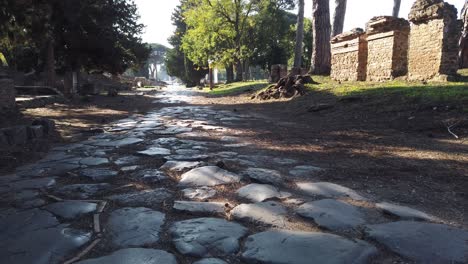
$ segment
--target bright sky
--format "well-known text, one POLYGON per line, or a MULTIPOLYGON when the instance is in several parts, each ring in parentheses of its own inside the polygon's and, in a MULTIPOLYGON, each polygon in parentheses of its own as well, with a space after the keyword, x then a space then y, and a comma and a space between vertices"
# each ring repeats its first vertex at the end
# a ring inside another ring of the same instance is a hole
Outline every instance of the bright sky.
MULTIPOLYGON (((146 42, 163 44, 169 46, 167 40, 172 34, 174 30, 171 20, 171 16, 174 9, 179 4, 179 0, 134 0, 138 6, 141 17, 141 22, 147 26, 143 39, 146 42)), ((382 15, 391 15, 393 6, 393 0, 348 0, 347 11, 345 22, 345 31, 357 27, 364 28, 366 22, 375 16, 382 15)), ((415 0, 402 0, 400 16, 406 18, 412 5, 415 0)), ((454 4, 460 12, 465 0, 446 0, 446 2, 454 4)), ((306 4, 306 16, 311 17, 312 0, 305 0, 306 4)), ((334 1, 331 0, 331 11, 334 7, 334 1)))

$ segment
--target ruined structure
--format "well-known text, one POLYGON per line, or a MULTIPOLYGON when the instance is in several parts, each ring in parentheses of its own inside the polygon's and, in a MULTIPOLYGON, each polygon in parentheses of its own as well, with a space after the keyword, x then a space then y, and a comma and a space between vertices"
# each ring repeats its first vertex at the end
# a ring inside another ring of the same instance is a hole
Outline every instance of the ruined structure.
POLYGON ((367 81, 380 81, 391 80, 397 77, 406 75, 408 70, 408 40, 410 29, 409 22, 404 19, 387 16, 382 16, 371 19, 366 26, 366 30, 368 45, 367 74, 367 81))
POLYGON ((368 52, 367 51, 367 42, 366 35, 362 29, 357 28, 351 31, 335 36, 331 41, 332 64, 331 75, 332 78, 339 81, 362 81, 366 80, 366 69, 368 52))
POLYGON ((0 112, 7 112, 16 109, 15 94, 14 81, 8 77, 6 70, 3 70, 1 66, 0 67, 0 112))
POLYGON ((429 80, 433 79, 446 80, 448 76, 455 75, 458 69, 458 48, 459 32, 457 24, 457 11, 455 7, 440 0, 418 0, 414 3, 409 15, 409 19, 411 23, 411 31, 409 41, 408 66, 408 80, 429 80))

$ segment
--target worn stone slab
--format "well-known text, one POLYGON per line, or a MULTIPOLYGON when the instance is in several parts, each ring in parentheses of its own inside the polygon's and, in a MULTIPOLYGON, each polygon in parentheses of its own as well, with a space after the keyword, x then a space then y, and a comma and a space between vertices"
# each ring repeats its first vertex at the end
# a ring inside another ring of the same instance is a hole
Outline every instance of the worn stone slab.
POLYGON ((201 164, 201 162, 195 161, 196 162, 184 161, 167 161, 164 165, 160 167, 161 170, 165 170, 173 172, 185 172, 197 167, 201 164))
POLYGON ((83 169, 80 171, 80 175, 84 176, 82 177, 87 177, 95 181, 105 181, 109 179, 111 179, 117 176, 119 172, 110 169, 104 168, 89 168, 87 169, 83 169))
POLYGON ((290 170, 289 173, 290 175, 301 178, 305 178, 314 176, 323 171, 323 169, 319 167, 307 165, 302 165, 304 166, 297 166, 290 170))
POLYGON ((337 230, 352 229, 357 227, 366 223, 364 214, 357 207, 344 202, 331 199, 322 200, 306 203, 297 208, 296 212, 301 216, 312 219, 320 226, 330 230, 337 230))
POLYGON ((398 254, 418 263, 468 263, 468 231, 440 224, 427 223, 423 222, 401 221, 385 224, 371 225, 367 226, 368 230, 366 233, 371 238, 384 245, 398 254))
POLYGON ((102 257, 93 259, 84 260, 76 263, 77 264, 177 264, 176 258, 171 254, 165 251, 153 249, 137 248, 130 248, 128 249, 123 249, 115 252, 107 256, 102 257))
POLYGON ((210 157, 209 155, 201 154, 197 155, 173 155, 165 157, 167 160, 186 161, 204 161, 209 159, 210 157))
POLYGON ((364 264, 369 262, 370 257, 377 253, 377 249, 366 242, 356 239, 352 241, 336 235, 324 233, 280 230, 259 233, 248 237, 242 257, 248 264, 264 263, 275 264, 300 264, 323 263, 337 264, 342 263, 364 264))
POLYGON ((231 216, 238 220, 246 221, 254 223, 260 223, 265 225, 269 225, 277 227, 285 227, 287 219, 286 218, 287 213, 286 208, 279 203, 270 201, 266 202, 251 204, 242 204, 235 207, 231 212, 231 216))
POLYGON ((95 146, 108 147, 122 147, 132 145, 143 142, 144 140, 140 138, 136 138, 128 137, 130 138, 126 138, 118 140, 102 140, 92 144, 95 146))
POLYGON ((168 179, 168 176, 163 172, 159 170, 155 169, 145 169, 147 170, 142 170, 134 173, 131 175, 135 178, 141 179, 141 180, 149 182, 158 182, 163 181, 168 179))
POLYGON ((84 158, 79 161, 81 165, 92 166, 96 166, 109 164, 110 161, 106 158, 90 157, 86 157, 88 158, 84 158))
POLYGON ((170 234, 172 235, 173 241, 177 249, 181 254, 199 257, 222 256, 229 254, 233 254, 239 251, 239 239, 248 233, 248 229, 239 224, 222 219, 214 218, 197 218, 174 223, 170 229, 170 234))
POLYGON ((259 168, 249 168, 243 172, 243 175, 246 175, 252 179, 257 181, 261 183, 270 184, 277 185, 275 186, 281 185, 284 183, 284 179, 280 172, 274 170, 259 168))
POLYGON ((162 156, 169 155, 171 154, 171 150, 166 148, 156 147, 152 147, 142 151, 137 152, 142 155, 154 157, 157 156, 162 156))
POLYGON ((140 157, 134 156, 127 156, 119 158, 113 162, 118 166, 131 165, 132 165, 136 163, 140 160, 140 157))
POLYGON ((286 198, 292 196, 289 193, 281 192, 275 187, 271 185, 263 184, 250 184, 241 188, 237 192, 238 196, 249 200, 253 202, 262 202, 269 199, 276 198, 281 199, 286 198))
POLYGON ((297 184, 298 188, 307 195, 312 196, 320 196, 328 198, 350 198, 354 200, 367 200, 355 191, 349 188, 343 186, 328 182, 319 182, 315 183, 311 182, 301 182, 297 184))
POLYGON ((55 215, 65 219, 74 219, 83 215, 89 214, 95 212, 97 208, 97 204, 95 203, 84 202, 76 201, 65 201, 63 202, 59 202, 50 204, 44 207, 44 209, 54 214, 55 215))
POLYGON ((43 229, 59 225, 58 220, 50 213, 46 211, 38 209, 33 209, 14 213, 6 217, 0 219, 0 241, 6 239, 7 239, 11 236, 18 236, 23 233, 31 232, 36 230, 43 229))
POLYGON ((108 190, 112 187, 110 184, 106 183, 101 183, 99 184, 81 184, 67 185, 59 188, 55 190, 55 193, 62 195, 66 197, 76 197, 80 199, 87 199, 96 195, 101 192, 108 190))
POLYGON ((203 259, 195 262, 192 264, 228 264, 228 263, 220 259, 214 258, 205 258, 207 259, 203 259))
POLYGON ((46 178, 34 179, 18 181, 10 183, 7 185, 13 190, 36 189, 46 189, 51 187, 55 185, 57 183, 56 182, 55 178, 49 177, 46 178))
POLYGON ((189 188, 182 190, 183 193, 185 198, 196 200, 205 200, 210 198, 216 195, 216 190, 213 189, 208 187, 202 187, 198 188, 189 188))
POLYGON ((226 184, 239 182, 241 179, 241 177, 235 174, 222 169, 216 166, 207 166, 203 167, 197 168, 183 174, 179 183, 179 186, 214 186, 226 184))
POLYGON ((108 199, 117 202, 125 206, 141 206, 152 207, 160 204, 164 201, 172 197, 172 194, 168 190, 163 188, 151 190, 145 190, 136 192, 121 194, 113 195, 106 198, 108 199))
POLYGON ((118 248, 131 247, 135 247, 153 244, 159 241, 161 228, 165 220, 165 214, 146 208, 141 207, 137 208, 123 208, 112 212, 109 217, 107 228, 110 239, 113 246, 118 248))
POLYGON ((225 207, 226 203, 218 202, 201 202, 179 201, 175 201, 174 204, 173 208, 178 211, 181 211, 195 213, 208 213, 212 214, 219 213, 224 213, 225 211, 225 207))
POLYGON ((54 264, 63 263, 64 258, 77 251, 84 245, 90 241, 92 233, 69 228, 65 225, 61 225, 59 226, 37 230, 21 234, 10 240, 0 242, 0 263, 23 263, 46 264, 54 264))
POLYGON ((413 220, 432 221, 436 220, 436 218, 421 211, 408 207, 385 202, 381 203, 376 204, 376 207, 380 209, 384 212, 388 214, 396 216, 403 220, 413 220))

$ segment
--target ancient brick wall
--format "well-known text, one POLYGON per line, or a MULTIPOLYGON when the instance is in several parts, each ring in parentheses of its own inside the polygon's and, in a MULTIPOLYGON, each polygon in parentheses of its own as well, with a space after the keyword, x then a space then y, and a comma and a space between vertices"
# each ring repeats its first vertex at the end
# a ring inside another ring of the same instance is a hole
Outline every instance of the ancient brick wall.
POLYGON ((367 75, 367 81, 379 81, 390 80, 407 74, 408 56, 408 46, 409 24, 406 20, 389 17, 375 17, 367 25, 368 54, 367 75))
POLYGON ((11 110, 15 108, 16 107, 15 98, 14 82, 10 79, 0 79, 0 112, 11 110))
POLYGON ((360 30, 354 30, 356 31, 344 33, 333 38, 331 42, 332 62, 331 76, 334 80, 343 81, 362 81, 366 80, 367 50, 367 42, 366 35, 360 30))
POLYGON ((457 13, 456 8, 440 0, 418 0, 413 6, 410 14, 411 30, 409 41, 408 66, 408 80, 421 80, 444 79, 448 76, 456 74, 458 69, 458 38, 459 36, 457 22, 457 13))

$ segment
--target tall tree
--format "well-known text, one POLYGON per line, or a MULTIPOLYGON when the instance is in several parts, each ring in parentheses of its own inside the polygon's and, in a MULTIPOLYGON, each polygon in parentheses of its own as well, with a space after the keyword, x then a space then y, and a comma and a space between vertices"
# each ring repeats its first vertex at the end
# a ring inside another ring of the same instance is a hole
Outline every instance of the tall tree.
POLYGON ((298 0, 298 10, 299 8, 297 19, 296 40, 295 50, 294 55, 294 68, 301 68, 302 66, 303 45, 304 35, 304 0, 298 0))
POLYGON ((468 68, 468 0, 466 0, 461 12, 461 17, 463 24, 463 26, 459 44, 460 44, 459 60, 461 68, 468 68))
POLYGON ((335 0, 335 8, 333 20, 332 34, 332 38, 333 37, 342 33, 343 31, 345 19, 347 3, 347 0, 335 0))
POLYGON ((312 20, 313 34, 313 49, 311 63, 311 68, 310 72, 313 74, 324 75, 330 74, 331 66, 331 50, 330 39, 331 34, 330 15, 329 0, 313 0, 312 20))
POLYGON ((394 4, 392 16, 395 17, 399 17, 400 8, 401 4, 401 0, 394 0, 394 4))

